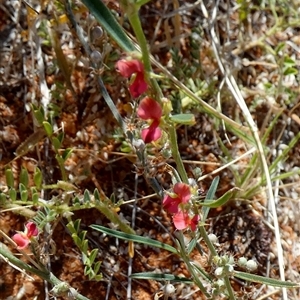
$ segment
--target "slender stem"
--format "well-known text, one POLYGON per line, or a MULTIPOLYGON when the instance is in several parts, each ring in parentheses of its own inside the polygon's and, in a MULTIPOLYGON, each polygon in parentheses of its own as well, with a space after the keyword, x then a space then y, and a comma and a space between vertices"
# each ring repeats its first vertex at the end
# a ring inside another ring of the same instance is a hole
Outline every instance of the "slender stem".
POLYGON ((229 295, 229 299, 234 300, 236 299, 231 285, 230 282, 230 281, 228 276, 225 276, 224 279, 225 284, 229 295))
POLYGON ((208 292, 206 290, 203 284, 200 280, 198 275, 195 270, 195 269, 190 262, 190 258, 186 255, 186 252, 184 242, 184 237, 182 231, 179 231, 178 238, 179 241, 178 246, 180 249, 180 256, 183 260, 184 261, 186 266, 191 274, 195 283, 207 298, 211 297, 210 296, 208 292))
POLYGON ((205 242, 209 249, 212 256, 216 256, 217 254, 217 252, 214 246, 210 240, 204 227, 205 226, 199 226, 200 233, 205 242))
POLYGON ((175 160, 178 172, 180 174, 181 178, 184 183, 188 184, 188 177, 183 164, 179 151, 178 146, 176 130, 175 126, 169 126, 170 141, 171 149, 174 160, 175 160))

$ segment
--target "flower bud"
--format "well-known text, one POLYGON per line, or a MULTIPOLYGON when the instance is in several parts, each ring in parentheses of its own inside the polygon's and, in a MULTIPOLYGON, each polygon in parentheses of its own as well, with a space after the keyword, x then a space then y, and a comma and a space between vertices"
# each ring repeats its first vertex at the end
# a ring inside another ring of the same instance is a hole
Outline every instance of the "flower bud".
POLYGON ((247 260, 246 266, 245 266, 247 270, 251 272, 256 270, 258 266, 256 262, 253 260, 249 260, 248 262, 247 260))
POLYGON ((175 289, 174 285, 170 284, 166 284, 164 288, 164 291, 167 296, 174 294, 176 289, 175 289))
POLYGON ((214 233, 213 235, 212 233, 208 235, 208 237, 212 244, 217 244, 218 242, 218 238, 214 233))
POLYGON ((247 259, 244 257, 240 257, 238 260, 238 266, 245 268, 247 263, 247 259))
POLYGON ((223 267, 220 267, 216 268, 216 269, 214 273, 216 277, 221 277, 222 276, 224 271, 223 267))

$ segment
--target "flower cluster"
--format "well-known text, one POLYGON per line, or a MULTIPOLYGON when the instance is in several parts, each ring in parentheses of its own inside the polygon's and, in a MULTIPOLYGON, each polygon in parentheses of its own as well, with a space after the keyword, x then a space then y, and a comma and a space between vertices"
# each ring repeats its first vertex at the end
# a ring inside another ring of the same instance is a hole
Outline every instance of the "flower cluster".
POLYGON ((129 90, 132 96, 135 98, 139 97, 142 94, 148 89, 148 85, 146 81, 145 80, 144 67, 141 61, 137 60, 138 59, 129 60, 121 59, 123 60, 119 60, 116 64, 116 68, 123 77, 127 78, 131 78, 131 82, 129 86, 129 90))
POLYGON ((145 143, 149 143, 157 140, 161 137, 162 133, 161 129, 159 128, 160 120, 162 116, 162 109, 158 102, 157 102, 149 97, 145 97, 140 103, 137 112, 138 117, 144 120, 150 120, 152 121, 149 127, 142 130, 141 135, 142 138, 145 143))
POLYGON ((28 246, 31 241, 32 238, 38 235, 38 229, 35 223, 31 222, 28 222, 25 226, 24 232, 19 232, 15 234, 12 238, 15 243, 16 243, 18 247, 16 248, 20 249, 24 249, 28 246))
POLYGON ((181 230, 185 229, 189 227, 193 231, 195 231, 197 227, 200 218, 199 215, 194 215, 192 218, 186 208, 186 205, 189 201, 191 197, 191 193, 190 188, 187 184, 183 183, 175 183, 172 194, 168 194, 164 197, 163 202, 163 206, 168 212, 173 214, 173 222, 177 230, 181 230))
MULTIPOLYGON (((137 112, 138 117, 144 120, 150 120, 151 122, 150 126, 142 130, 141 135, 142 138, 145 143, 150 143, 157 140, 162 136, 162 132, 159 126, 162 115, 162 109, 159 103, 150 97, 146 96, 146 97, 142 99, 139 105, 137 112)), ((131 78, 131 82, 129 86, 129 90, 132 96, 136 98, 142 94, 148 89, 148 85, 145 80, 144 67, 141 61, 136 59, 128 60, 123 59, 116 62, 116 67, 119 72, 123 77, 127 78, 131 78)))

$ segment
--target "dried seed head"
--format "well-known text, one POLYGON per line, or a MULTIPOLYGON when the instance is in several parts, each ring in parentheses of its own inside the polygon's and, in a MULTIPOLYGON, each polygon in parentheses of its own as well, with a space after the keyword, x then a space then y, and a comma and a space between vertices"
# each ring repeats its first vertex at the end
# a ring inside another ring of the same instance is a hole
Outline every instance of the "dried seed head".
POLYGON ((92 62, 96 64, 98 64, 102 62, 102 56, 100 52, 95 50, 95 51, 92 52, 90 56, 92 62))
POLYGON ((93 28, 91 32, 91 41, 94 42, 97 40, 102 38, 103 36, 103 29, 99 26, 97 26, 93 28))

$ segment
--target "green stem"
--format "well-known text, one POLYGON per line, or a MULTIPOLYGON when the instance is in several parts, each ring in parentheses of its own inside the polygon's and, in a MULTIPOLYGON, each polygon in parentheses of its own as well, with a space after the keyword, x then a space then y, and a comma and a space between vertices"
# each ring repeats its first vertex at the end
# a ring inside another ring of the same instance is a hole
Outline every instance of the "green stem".
POLYGON ((171 147, 172 155, 176 163, 177 168, 179 175, 180 173, 181 178, 184 183, 188 184, 188 177, 183 164, 179 151, 178 146, 177 140, 176 127, 174 126, 169 126, 170 142, 171 147))
POLYGON ((178 245, 180 249, 180 256, 183 260, 190 273, 192 276, 195 283, 206 297, 209 298, 210 296, 208 292, 206 290, 204 286, 201 281, 200 282, 199 276, 190 262, 190 258, 186 255, 186 252, 184 242, 184 237, 182 231, 179 231, 178 239, 179 241, 178 245))
POLYGON ((214 246, 209 238, 205 229, 204 226, 199 226, 200 233, 202 237, 209 249, 211 254, 211 256, 217 256, 217 252, 214 246))
POLYGON ((229 295, 229 299, 234 300, 236 299, 231 285, 230 282, 230 281, 228 276, 225 276, 224 279, 225 284, 229 295))

